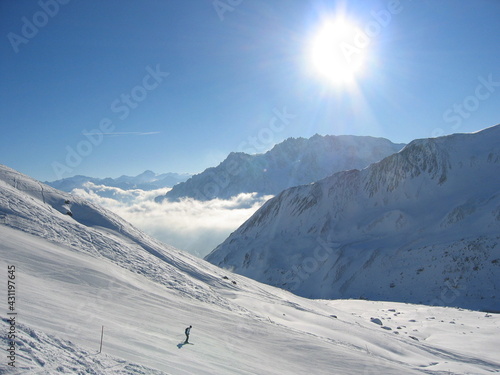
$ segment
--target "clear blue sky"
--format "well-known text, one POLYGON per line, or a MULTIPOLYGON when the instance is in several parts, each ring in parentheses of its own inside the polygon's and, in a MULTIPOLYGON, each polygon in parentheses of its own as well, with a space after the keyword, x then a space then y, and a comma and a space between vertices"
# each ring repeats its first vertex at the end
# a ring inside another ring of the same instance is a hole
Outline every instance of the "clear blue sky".
POLYGON ((133 0, 0 0, 0 162, 43 181, 80 174, 100 177, 138 174, 147 169, 159 172, 199 172, 220 162, 231 151, 262 152, 288 137, 309 137, 315 134, 351 134, 385 137, 397 143, 443 134, 475 131, 500 123, 500 0, 364 0, 360 1, 278 0, 133 0), (349 51, 365 54, 365 68, 352 85, 337 85, 317 73, 311 62, 310 45, 321 24, 341 13, 357 26, 365 35, 348 41, 349 51))

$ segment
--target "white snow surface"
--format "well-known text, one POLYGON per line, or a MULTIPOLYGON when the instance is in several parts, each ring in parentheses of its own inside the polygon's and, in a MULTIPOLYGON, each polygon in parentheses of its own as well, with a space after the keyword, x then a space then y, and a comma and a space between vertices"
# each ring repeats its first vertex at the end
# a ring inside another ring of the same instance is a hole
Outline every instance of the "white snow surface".
POLYGON ((154 240, 105 209, 42 184, 0 164, 0 268, 4 286, 0 332, 0 344, 5 351, 11 344, 6 334, 12 332, 8 317, 7 290, 8 266, 15 265, 15 368, 8 366, 6 350, 0 359, 0 374, 230 374, 498 374, 500 366, 496 353, 500 343, 498 315, 452 308, 422 306, 398 303, 349 300, 310 300, 220 269, 202 260, 154 240), (182 345, 184 328, 191 324, 191 345, 182 345), (98 353, 102 326, 104 330, 102 353, 98 353))
POLYGON ((401 151, 363 169, 340 172, 318 182, 289 189, 269 201, 210 254, 205 258, 212 263, 259 281, 290 290, 299 295, 310 298, 361 298, 469 308, 500 312, 500 164, 500 125, 472 134, 457 134, 445 137, 415 140, 401 151))

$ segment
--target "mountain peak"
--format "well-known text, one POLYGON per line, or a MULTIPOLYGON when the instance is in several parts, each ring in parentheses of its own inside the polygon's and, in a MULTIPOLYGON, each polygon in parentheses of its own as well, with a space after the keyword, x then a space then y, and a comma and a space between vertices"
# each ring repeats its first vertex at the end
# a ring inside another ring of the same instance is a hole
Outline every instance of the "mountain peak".
MULTIPOLYGON (((8 271, 11 313, 21 307, 21 301, 29 301, 29 309, 23 302, 22 319, 0 319, 1 330, 17 337, 8 344, 10 366, 15 366, 22 373, 174 374, 290 374, 310 372, 312 362, 315 374, 377 373, 391 375, 447 372, 483 374, 496 372, 497 366, 498 335, 492 334, 499 325, 496 315, 458 309, 412 305, 393 302, 351 300, 319 301, 304 299, 213 266, 199 259, 160 243, 103 208, 54 189, 0 164, 0 256, 8 271), (183 331, 188 324, 193 324, 192 337, 195 347, 185 345, 183 331), (99 333, 106 349, 97 356, 97 340, 99 333), (140 328, 137 323, 137 306, 141 306, 140 328), (59 211, 60 206, 72 211, 72 215, 59 211), (189 361, 171 359, 188 356, 189 361)), ((323 262, 329 246, 339 244, 318 242, 319 247, 298 270, 301 278, 312 278, 318 288, 322 279, 313 276, 316 262, 323 262)), ((475 292, 460 288, 459 280, 451 279, 443 282, 447 289, 439 296, 447 301, 458 294, 475 292)), ((473 244, 479 257, 483 256, 484 241, 473 244)), ((425 266, 417 270, 426 276, 433 268, 425 266)), ((349 267, 344 267, 337 274, 340 279, 349 267)), ((250 266, 254 260, 250 253, 246 260, 250 266)))
POLYGON ((316 135, 308 139, 304 138, 290 138, 276 145, 270 150, 263 154, 252 155, 233 152, 222 162, 216 167, 210 168, 186 181, 177 185, 163 197, 158 197, 158 201, 165 199, 176 200, 185 197, 193 198, 204 201, 216 198, 228 199, 241 193, 257 193, 261 195, 274 195, 289 187, 311 183, 339 171, 357 168, 362 168, 400 150, 404 145, 397 145, 385 139, 368 137, 348 136, 326 136, 316 135))
POLYGON ((156 173, 150 170, 147 170, 137 176, 138 177, 146 177, 151 178, 156 177, 156 173))
POLYGON ((453 280, 458 289, 468 290, 446 301, 446 305, 500 311, 500 306, 494 298, 500 286, 500 279, 493 277, 498 271, 500 255, 500 149, 498 145, 500 126, 471 134, 460 134, 438 138, 415 140, 399 152, 361 170, 342 171, 315 183, 288 189, 266 203, 225 241, 205 258, 212 263, 269 284, 290 290, 302 296, 322 299, 339 298, 366 298, 430 304, 442 297, 445 280, 453 280))

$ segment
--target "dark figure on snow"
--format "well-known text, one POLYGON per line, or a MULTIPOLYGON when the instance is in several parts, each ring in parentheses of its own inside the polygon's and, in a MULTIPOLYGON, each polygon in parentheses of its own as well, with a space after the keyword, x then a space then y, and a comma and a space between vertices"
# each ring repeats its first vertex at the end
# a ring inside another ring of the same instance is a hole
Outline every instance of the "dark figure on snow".
POLYGON ((187 344, 189 339, 189 337, 190 331, 192 327, 191 325, 185 329, 185 333, 186 337, 185 344, 187 344))

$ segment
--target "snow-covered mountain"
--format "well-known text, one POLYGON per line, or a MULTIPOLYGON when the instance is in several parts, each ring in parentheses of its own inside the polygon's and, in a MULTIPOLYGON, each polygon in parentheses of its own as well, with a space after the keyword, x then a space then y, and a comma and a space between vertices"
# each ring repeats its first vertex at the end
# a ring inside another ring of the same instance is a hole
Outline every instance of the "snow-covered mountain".
POLYGON ((191 174, 168 173, 158 174, 152 171, 148 170, 136 176, 128 176, 124 175, 117 178, 96 178, 79 175, 63 179, 50 182, 44 182, 48 185, 62 191, 69 192, 73 191, 75 189, 82 189, 89 182, 95 185, 102 185, 110 187, 116 187, 124 190, 139 189, 149 191, 173 186, 190 178, 191 174))
POLYGON ((317 298, 361 298, 441 305, 500 311, 500 125, 472 134, 459 134, 438 138, 415 140, 398 153, 364 169, 341 172, 313 184, 288 189, 269 201, 206 258, 210 262, 262 282, 288 289, 301 296, 317 298))
POLYGON ((336 172, 356 168, 362 168, 398 151, 405 145, 401 144, 395 144, 386 139, 382 138, 355 136, 324 136, 316 135, 308 139, 302 138, 290 138, 272 148, 271 150, 263 154, 250 155, 245 153, 232 153, 217 167, 209 168, 200 174, 194 175, 188 180, 175 186, 164 196, 158 197, 158 201, 165 199, 173 200, 188 197, 203 201, 215 198, 228 199, 241 193, 252 193, 256 192, 262 195, 275 195, 289 187, 310 183, 331 175, 336 172))
POLYGON ((140 374, 144 375, 291 374, 310 372, 317 374, 440 374, 448 372, 456 374, 488 374, 498 370, 497 348, 500 344, 500 336, 494 333, 500 321, 500 316, 456 309, 410 305, 390 302, 307 300, 289 293, 222 270, 202 260, 156 241, 112 213, 80 198, 61 192, 6 167, 0 165, 0 262, 5 288, 3 312, 0 327, 0 345, 6 350, 0 364, 0 374, 140 374), (184 345, 184 328, 191 324, 191 345, 184 345))

